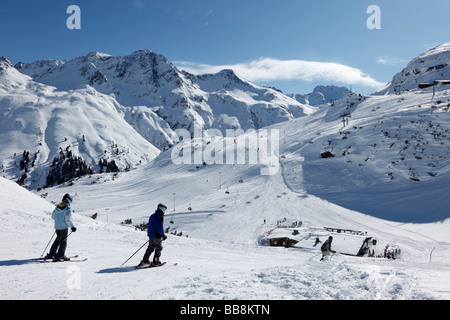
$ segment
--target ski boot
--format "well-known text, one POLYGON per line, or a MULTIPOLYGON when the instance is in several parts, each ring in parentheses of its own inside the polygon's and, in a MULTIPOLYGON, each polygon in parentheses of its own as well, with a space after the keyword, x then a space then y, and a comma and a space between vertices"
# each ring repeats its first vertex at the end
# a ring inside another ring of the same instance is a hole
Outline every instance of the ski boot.
POLYGON ((55 257, 53 260, 53 262, 59 262, 70 261, 70 258, 66 257, 67 256, 63 256, 61 257, 55 257))
POLYGON ((154 256, 152 264, 154 266, 160 266, 162 264, 159 259, 159 256, 154 256))
POLYGON ((148 259, 146 260, 142 260, 137 267, 139 268, 146 267, 150 266, 151 264, 149 260, 148 259))
POLYGON ((55 259, 55 256, 49 253, 44 257, 44 260, 51 260, 55 259))

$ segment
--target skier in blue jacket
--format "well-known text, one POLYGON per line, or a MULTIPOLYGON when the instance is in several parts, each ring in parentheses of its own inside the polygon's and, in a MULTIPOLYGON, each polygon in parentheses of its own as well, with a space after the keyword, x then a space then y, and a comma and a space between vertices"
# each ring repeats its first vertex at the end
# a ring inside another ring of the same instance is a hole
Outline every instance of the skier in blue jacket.
POLYGON ((53 261, 63 261, 69 259, 65 256, 65 252, 67 245, 68 229, 71 228, 72 232, 77 231, 71 219, 71 210, 70 205, 72 201, 72 197, 68 194, 65 194, 63 198, 61 203, 55 208, 52 214, 52 218, 54 221, 55 232, 57 236, 52 246, 49 254, 44 259, 53 259, 53 261))
POLYGON ((162 243, 167 237, 164 233, 164 214, 167 208, 164 204, 159 204, 155 213, 150 216, 148 225, 147 234, 149 238, 149 245, 139 266, 151 265, 149 259, 154 250, 155 252, 153 260, 153 265, 161 265, 160 258, 163 247, 162 248, 162 243))

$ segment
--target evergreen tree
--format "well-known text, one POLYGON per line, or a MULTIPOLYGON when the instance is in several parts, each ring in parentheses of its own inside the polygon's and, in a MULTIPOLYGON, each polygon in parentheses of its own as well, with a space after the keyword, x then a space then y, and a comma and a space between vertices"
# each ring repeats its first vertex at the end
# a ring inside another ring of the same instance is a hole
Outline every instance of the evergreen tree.
POLYGON ((56 184, 61 184, 72 179, 94 173, 90 167, 81 157, 77 156, 73 156, 73 154, 70 150, 66 150, 67 154, 66 156, 61 149, 59 158, 54 158, 48 174, 47 176, 46 187, 52 186, 56 184))

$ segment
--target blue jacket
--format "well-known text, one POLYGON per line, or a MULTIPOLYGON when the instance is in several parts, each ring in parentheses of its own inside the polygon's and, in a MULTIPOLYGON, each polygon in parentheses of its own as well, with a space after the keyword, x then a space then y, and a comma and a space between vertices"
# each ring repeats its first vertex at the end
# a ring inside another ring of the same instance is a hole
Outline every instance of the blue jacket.
POLYGON ((71 220, 71 209, 69 205, 67 203, 61 202, 54 210, 52 214, 52 219, 54 219, 55 223, 54 225, 56 230, 62 230, 70 228, 73 228, 74 226, 71 220))
POLYGON ((161 238, 164 234, 164 229, 163 225, 164 219, 164 214, 161 210, 156 210, 155 213, 150 216, 148 226, 147 233, 148 237, 155 238, 161 238))

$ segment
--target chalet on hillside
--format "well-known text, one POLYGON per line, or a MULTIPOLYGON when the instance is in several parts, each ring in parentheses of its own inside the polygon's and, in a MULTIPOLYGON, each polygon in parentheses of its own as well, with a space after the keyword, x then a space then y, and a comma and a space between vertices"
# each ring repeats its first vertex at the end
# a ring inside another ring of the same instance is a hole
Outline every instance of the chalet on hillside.
POLYGON ((428 83, 421 83, 417 86, 421 89, 423 89, 438 85, 450 85, 450 80, 435 80, 435 81, 428 83))
POLYGON ((309 249, 316 250, 320 250, 322 243, 327 240, 330 235, 333 237, 332 249, 339 253, 356 256, 362 256, 368 253, 369 248, 376 245, 376 241, 365 232, 348 229, 327 227, 323 228, 309 228, 300 227, 296 228, 276 228, 272 230, 265 236, 261 242, 266 245, 309 249))

